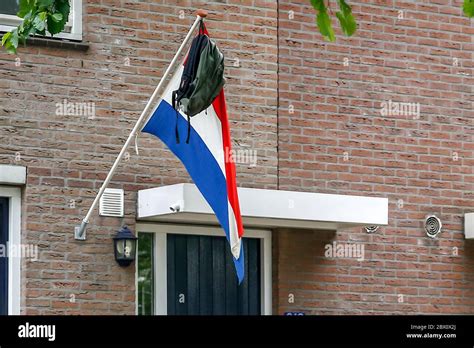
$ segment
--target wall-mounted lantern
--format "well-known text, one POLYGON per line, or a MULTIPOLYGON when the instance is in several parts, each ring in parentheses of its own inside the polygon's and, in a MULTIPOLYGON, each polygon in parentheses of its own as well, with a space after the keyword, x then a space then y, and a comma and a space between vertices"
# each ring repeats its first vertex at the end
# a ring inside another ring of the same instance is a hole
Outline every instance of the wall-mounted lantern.
POLYGON ((137 239, 130 230, 127 226, 123 226, 118 232, 114 238, 114 250, 115 258, 118 264, 123 267, 129 266, 136 258, 136 251, 137 239))

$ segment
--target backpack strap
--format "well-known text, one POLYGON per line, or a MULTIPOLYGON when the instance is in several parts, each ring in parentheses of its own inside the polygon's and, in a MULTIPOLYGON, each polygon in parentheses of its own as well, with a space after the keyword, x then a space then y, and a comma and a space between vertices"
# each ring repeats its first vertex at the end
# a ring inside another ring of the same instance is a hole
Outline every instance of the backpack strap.
MULTIPOLYGON (((187 115, 187 119, 188 123, 187 133, 186 144, 189 144, 191 128, 191 122, 190 117, 191 116, 187 115)), ((199 23, 199 35, 204 35, 206 34, 205 29, 204 21, 202 17, 199 23)))
MULTIPOLYGON (((187 58, 189 64, 186 64, 183 73, 179 89, 172 92, 172 105, 176 112, 176 119, 175 130, 176 144, 180 143, 178 126, 179 116, 179 107, 181 99, 188 93, 189 86, 193 79, 196 73, 201 51, 208 41, 208 38, 206 34, 206 30, 203 18, 201 18, 199 24, 199 35, 203 37, 199 40, 193 40, 193 44, 191 46, 190 52, 187 58)), ((190 115, 187 115, 188 126, 187 133, 186 143, 189 144, 191 129, 190 115)))
POLYGON ((175 134, 176 139, 176 143, 178 144, 180 143, 179 136, 178 126, 179 112, 177 108, 177 102, 176 98, 177 94, 178 91, 173 91, 172 94, 172 105, 175 110, 176 114, 175 134))
POLYGON ((201 17, 199 25, 199 33, 200 35, 204 35, 205 33, 205 27, 203 18, 201 17))
POLYGON ((187 133, 186 144, 189 144, 190 136, 191 124, 190 117, 191 116, 187 115, 188 126, 187 133))

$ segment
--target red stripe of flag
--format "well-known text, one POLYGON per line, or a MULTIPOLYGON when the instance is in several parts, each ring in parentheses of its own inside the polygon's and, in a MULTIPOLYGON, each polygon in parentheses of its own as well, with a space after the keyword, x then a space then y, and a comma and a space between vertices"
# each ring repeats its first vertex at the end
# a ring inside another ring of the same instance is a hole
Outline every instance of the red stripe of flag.
POLYGON ((243 229, 238 196, 237 192, 236 175, 235 163, 229 159, 227 155, 232 153, 231 150, 232 149, 231 144, 230 130, 225 100, 224 91, 223 89, 212 104, 217 115, 221 122, 225 160, 226 179, 227 187, 228 199, 233 209, 233 210, 237 224, 239 238, 242 237, 244 233, 243 229))

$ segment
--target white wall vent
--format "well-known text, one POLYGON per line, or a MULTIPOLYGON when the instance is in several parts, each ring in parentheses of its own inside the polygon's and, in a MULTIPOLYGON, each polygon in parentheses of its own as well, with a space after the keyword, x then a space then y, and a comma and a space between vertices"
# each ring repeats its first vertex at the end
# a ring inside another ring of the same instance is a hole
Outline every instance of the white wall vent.
POLYGON ((430 215, 425 218, 425 230, 428 237, 432 238, 436 238, 441 231, 442 227, 442 223, 440 219, 435 215, 430 215))
POLYGON ((124 215, 124 189, 118 189, 106 188, 100 200, 99 207, 99 216, 121 217, 125 216, 124 215))

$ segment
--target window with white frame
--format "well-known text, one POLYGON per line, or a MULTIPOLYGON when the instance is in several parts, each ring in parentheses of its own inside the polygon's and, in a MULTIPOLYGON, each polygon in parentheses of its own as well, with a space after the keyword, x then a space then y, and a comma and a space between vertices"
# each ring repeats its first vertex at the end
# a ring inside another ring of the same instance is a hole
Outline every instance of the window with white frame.
MULTIPOLYGON (((82 40, 82 0, 69 0, 71 8, 69 17, 65 27, 64 31, 54 36, 54 37, 73 40, 82 40)), ((18 26, 21 22, 21 18, 17 17, 16 13, 18 12, 20 0, 0 0, 0 32, 7 32, 18 26)))
POLYGON ((16 255, 8 255, 8 247, 13 245, 20 246, 21 240, 20 232, 21 230, 21 189, 17 187, 0 186, 0 243, 2 246, 2 251, 0 254, 0 315, 10 314, 11 315, 20 315, 20 310, 21 266, 21 258, 16 255))

